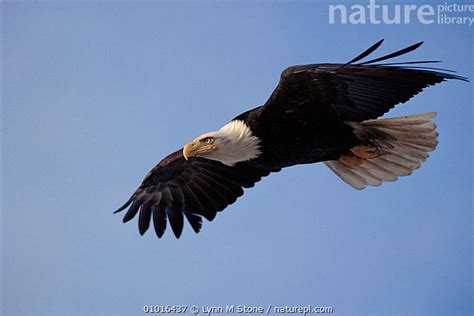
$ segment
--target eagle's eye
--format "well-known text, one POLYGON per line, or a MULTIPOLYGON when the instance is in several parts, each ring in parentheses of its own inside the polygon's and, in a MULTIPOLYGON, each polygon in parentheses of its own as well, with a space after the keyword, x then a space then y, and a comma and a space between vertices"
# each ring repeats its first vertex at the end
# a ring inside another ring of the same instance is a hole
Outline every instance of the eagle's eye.
POLYGON ((214 138, 210 137, 206 137, 200 140, 200 141, 207 144, 212 144, 214 142, 214 138))

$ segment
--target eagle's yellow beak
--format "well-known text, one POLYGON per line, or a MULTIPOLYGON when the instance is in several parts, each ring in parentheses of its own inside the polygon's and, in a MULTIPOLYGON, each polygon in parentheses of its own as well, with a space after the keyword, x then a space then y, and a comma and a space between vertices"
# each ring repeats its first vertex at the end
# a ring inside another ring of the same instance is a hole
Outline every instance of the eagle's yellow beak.
POLYGON ((196 151, 197 146, 196 143, 192 142, 186 144, 183 149, 183 155, 186 160, 190 159, 188 158, 194 156, 196 151))
POLYGON ((185 159, 187 160, 191 157, 195 156, 199 156, 206 157, 206 155, 212 152, 217 148, 215 144, 212 143, 214 142, 209 143, 203 142, 197 138, 191 142, 186 144, 183 148, 182 152, 185 159))

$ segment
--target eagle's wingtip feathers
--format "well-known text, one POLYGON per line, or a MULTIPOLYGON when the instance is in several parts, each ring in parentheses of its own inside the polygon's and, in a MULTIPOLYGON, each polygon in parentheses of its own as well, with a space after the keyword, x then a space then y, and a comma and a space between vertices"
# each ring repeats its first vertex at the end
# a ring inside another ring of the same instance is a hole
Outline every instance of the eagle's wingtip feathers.
POLYGON ((113 214, 119 213, 120 212, 127 208, 132 202, 133 200, 133 195, 128 201, 123 204, 120 208, 113 212, 113 214))

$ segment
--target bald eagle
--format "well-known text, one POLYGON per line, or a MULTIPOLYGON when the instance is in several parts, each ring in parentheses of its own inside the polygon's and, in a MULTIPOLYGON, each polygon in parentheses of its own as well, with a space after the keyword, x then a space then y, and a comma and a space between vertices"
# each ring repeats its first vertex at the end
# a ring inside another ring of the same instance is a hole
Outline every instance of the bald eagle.
POLYGON ((378 186, 385 181, 395 181, 400 176, 411 175, 437 146, 436 125, 432 122, 435 112, 395 118, 377 119, 396 105, 407 101, 427 87, 449 79, 468 80, 442 69, 420 66, 431 61, 384 63, 379 62, 405 54, 418 48, 422 42, 376 59, 360 62, 382 44, 382 40, 345 64, 316 64, 291 66, 283 71, 278 85, 265 104, 242 113, 218 130, 201 135, 166 157, 148 173, 141 184, 126 203, 115 212, 119 212, 129 207, 122 221, 127 223, 139 213, 138 222, 139 232, 143 235, 148 229, 152 220, 157 237, 163 237, 168 221, 175 236, 179 238, 183 229, 184 216, 196 233, 200 232, 203 217, 209 221, 244 193, 243 189, 253 187, 261 178, 290 166, 323 162, 341 179, 356 189, 363 189, 367 186, 378 186))

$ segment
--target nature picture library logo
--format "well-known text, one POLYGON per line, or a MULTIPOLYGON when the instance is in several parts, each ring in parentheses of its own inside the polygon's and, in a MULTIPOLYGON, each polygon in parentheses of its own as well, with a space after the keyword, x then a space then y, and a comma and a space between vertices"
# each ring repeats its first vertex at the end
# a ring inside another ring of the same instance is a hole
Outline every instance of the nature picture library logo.
POLYGON ((474 23, 474 4, 464 4, 443 2, 443 3, 433 5, 429 4, 379 4, 374 0, 369 0, 368 3, 357 3, 352 5, 336 4, 329 5, 329 24, 408 24, 412 23, 450 25, 461 25, 472 26, 474 23))

